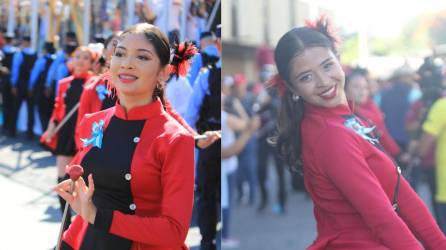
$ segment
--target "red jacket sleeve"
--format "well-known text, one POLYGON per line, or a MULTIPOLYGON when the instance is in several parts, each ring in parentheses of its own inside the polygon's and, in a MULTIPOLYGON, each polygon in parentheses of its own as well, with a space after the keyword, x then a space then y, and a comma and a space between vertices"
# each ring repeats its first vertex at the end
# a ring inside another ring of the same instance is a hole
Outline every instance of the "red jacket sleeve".
POLYGON ((320 157, 316 158, 317 165, 326 175, 357 211, 371 230, 381 241, 384 245, 393 250, 417 250, 422 248, 417 240, 403 221, 392 208, 390 200, 381 186, 376 176, 367 163, 358 138, 354 134, 342 129, 328 130, 321 137, 321 141, 317 145, 317 152, 320 157))
POLYGON ((184 244, 187 234, 191 217, 193 204, 194 174, 194 141, 192 135, 181 134, 166 145, 167 147, 162 166, 162 190, 163 195, 161 207, 162 211, 160 215, 155 217, 143 217, 139 215, 132 215, 124 214, 118 211, 114 211, 102 209, 98 209, 94 224, 95 228, 108 231, 113 234, 138 242, 154 246, 167 247, 175 247, 179 248, 184 244))
POLYGON ((435 250, 439 250, 446 249, 446 239, 436 222, 422 200, 419 197, 404 178, 402 178, 398 200, 400 209, 399 213, 400 215, 415 235, 422 243, 426 249, 435 250))

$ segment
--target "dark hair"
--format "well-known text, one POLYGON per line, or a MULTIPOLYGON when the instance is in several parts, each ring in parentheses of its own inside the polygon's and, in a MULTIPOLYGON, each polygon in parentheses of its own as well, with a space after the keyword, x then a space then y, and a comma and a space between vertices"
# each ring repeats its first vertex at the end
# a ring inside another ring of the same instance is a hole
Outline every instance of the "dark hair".
POLYGON ((117 32, 116 32, 112 34, 106 38, 103 44, 104 44, 104 48, 106 48, 110 42, 113 42, 111 41, 117 38, 121 35, 121 33, 123 32, 119 31, 117 32))
POLYGON ((76 42, 70 41, 71 42, 67 42, 64 47, 64 51, 67 55, 71 55, 76 49, 78 47, 76 42))
MULTIPOLYGON (((160 63, 162 67, 166 66, 170 64, 172 69, 179 72, 179 66, 185 66, 183 62, 190 59, 189 53, 185 53, 190 49, 189 43, 176 43, 172 49, 174 52, 174 58, 176 59, 171 61, 171 48, 167 36, 156 26, 151 24, 145 23, 141 23, 134 25, 122 32, 118 39, 121 39, 127 34, 143 34, 148 41, 148 42, 152 44, 155 49, 155 51, 160 60, 160 63)), ((155 88, 152 97, 154 99, 159 98, 165 107, 164 92, 164 87, 162 84, 158 84, 155 88)))
POLYGON ((44 47, 45 51, 50 54, 54 54, 55 52, 54 44, 51 42, 45 42, 44 47))
POLYGON ((442 66, 439 62, 432 57, 426 57, 423 64, 420 67, 417 72, 420 77, 419 82, 420 87, 422 94, 423 92, 422 99, 426 107, 427 108, 431 108, 430 107, 436 100, 442 96, 442 92, 444 91, 443 82, 442 66))
POLYGON ((362 78, 366 79, 367 81, 366 74, 365 76, 362 72, 353 70, 350 74, 346 75, 345 80, 345 84, 344 89, 347 89, 352 80, 359 77, 362 78))
MULTIPOLYGON (((163 67, 169 64, 170 60, 170 49, 169 42, 165 34, 157 27, 153 25, 146 23, 140 23, 132 26, 124 31, 119 37, 121 39, 128 34, 143 34, 146 39, 152 44, 158 57, 159 57, 162 68, 163 67)), ((154 99, 159 98, 165 107, 164 94, 164 86, 158 83, 153 92, 152 98, 154 99)))
POLYGON ((274 56, 279 75, 283 79, 287 89, 284 93, 279 113, 277 132, 273 137, 269 138, 271 143, 277 146, 280 154, 284 157, 292 172, 300 172, 302 168, 301 153, 301 124, 304 113, 304 102, 302 98, 299 98, 298 101, 293 100, 293 93, 289 90, 293 87, 290 78, 290 62, 296 56, 301 54, 305 49, 315 47, 321 47, 330 48, 337 56, 337 40, 330 30, 328 22, 324 18, 320 18, 314 25, 308 24, 313 27, 301 27, 292 29, 283 35, 279 41, 275 49, 274 56))

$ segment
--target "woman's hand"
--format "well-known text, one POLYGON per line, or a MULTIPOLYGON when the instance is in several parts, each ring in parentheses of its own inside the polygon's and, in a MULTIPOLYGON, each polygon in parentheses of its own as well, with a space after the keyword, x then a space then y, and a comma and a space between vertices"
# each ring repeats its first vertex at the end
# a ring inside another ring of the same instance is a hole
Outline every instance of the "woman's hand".
POLYGON ((43 135, 44 137, 45 135, 45 141, 49 143, 50 142, 52 137, 54 136, 55 132, 55 127, 56 127, 54 122, 52 121, 50 121, 46 130, 43 135))
POLYGON ((97 209, 96 208, 92 201, 92 197, 94 192, 94 184, 92 174, 88 175, 88 187, 81 176, 74 184, 75 185, 74 192, 71 194, 69 193, 71 189, 72 181, 71 179, 63 181, 57 185, 54 189, 64 200, 68 202, 74 211, 78 214, 85 220, 91 224, 93 224, 95 219, 97 209))
POLYGON ((208 147, 214 143, 216 141, 221 138, 221 131, 207 131, 203 134, 207 136, 206 137, 205 139, 200 139, 197 141, 197 145, 200 149, 204 149, 208 147))

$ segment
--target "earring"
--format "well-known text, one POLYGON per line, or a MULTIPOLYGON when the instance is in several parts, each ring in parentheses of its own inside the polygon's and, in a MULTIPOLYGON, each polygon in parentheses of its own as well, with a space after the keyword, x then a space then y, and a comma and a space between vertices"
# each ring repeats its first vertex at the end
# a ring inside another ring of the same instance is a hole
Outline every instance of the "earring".
POLYGON ((300 96, 295 94, 292 95, 292 100, 296 102, 297 101, 299 100, 300 96))

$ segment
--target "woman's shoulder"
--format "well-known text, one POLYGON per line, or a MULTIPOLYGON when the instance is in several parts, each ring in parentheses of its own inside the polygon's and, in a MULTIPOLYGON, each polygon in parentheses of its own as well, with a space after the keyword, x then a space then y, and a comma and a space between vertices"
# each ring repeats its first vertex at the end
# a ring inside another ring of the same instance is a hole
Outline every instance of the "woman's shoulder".
POLYGON ((167 112, 163 112, 163 128, 162 137, 166 137, 170 139, 174 139, 179 137, 183 137, 192 138, 193 140, 193 135, 173 117, 168 113, 167 112))
POLYGON ((88 79, 84 86, 84 91, 96 91, 96 86, 100 84, 104 83, 104 79, 103 76, 99 75, 100 76, 95 75, 88 78, 88 79))
POLYGON ((304 119, 301 132, 302 132, 304 138, 306 137, 308 141, 310 141, 316 144, 321 144, 330 145, 334 144, 338 145, 343 143, 347 140, 355 140, 355 129, 361 126, 358 121, 354 116, 349 117, 339 117, 339 119, 329 120, 325 119, 322 117, 312 117, 308 119, 304 119))
POLYGON ((113 116, 115 107, 112 107, 107 109, 92 113, 88 113, 84 115, 79 124, 79 128, 78 128, 81 132, 86 129, 90 129, 93 123, 98 123, 98 124, 103 122, 105 124, 109 121, 112 116, 113 116))
POLYGON ((64 78, 63 77, 60 81, 59 79, 59 85, 66 85, 70 83, 74 78, 74 76, 69 76, 64 78))
POLYGON ((315 135, 316 136, 320 136, 321 134, 325 134, 329 131, 345 132, 345 126, 343 126, 343 123, 344 117, 337 117, 334 119, 328 119, 325 117, 319 116, 315 116, 311 115, 313 116, 305 116, 302 122, 302 133, 315 135))

